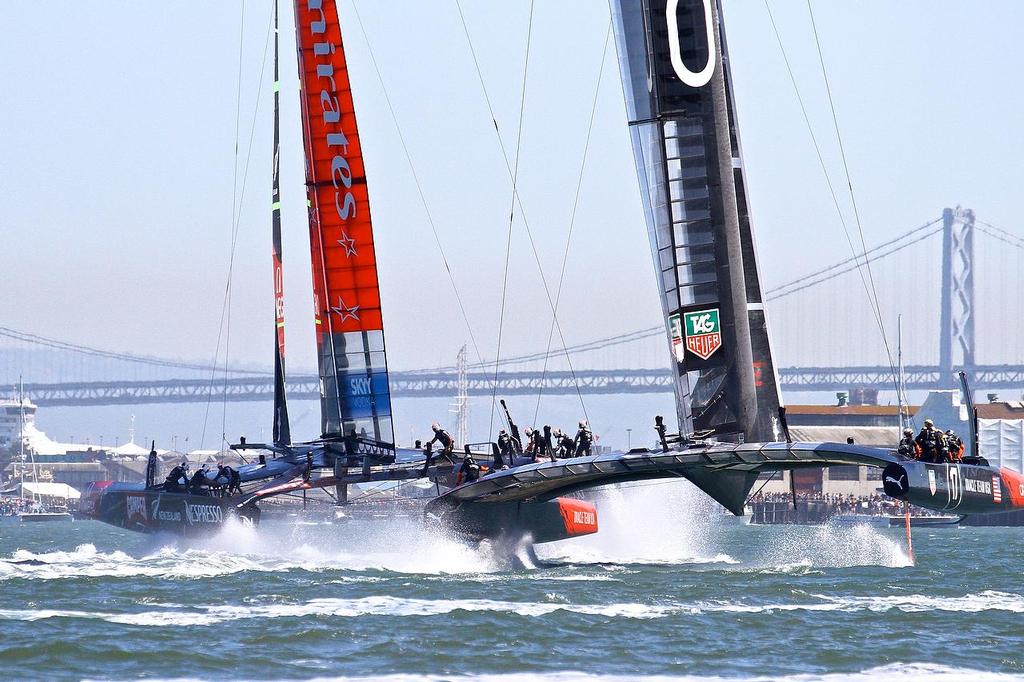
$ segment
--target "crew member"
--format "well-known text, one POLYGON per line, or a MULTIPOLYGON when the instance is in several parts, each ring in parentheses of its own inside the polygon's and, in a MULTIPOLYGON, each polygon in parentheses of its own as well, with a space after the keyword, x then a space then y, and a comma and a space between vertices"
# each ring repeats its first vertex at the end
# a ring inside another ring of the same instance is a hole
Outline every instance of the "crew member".
POLYGON ((180 465, 176 465, 170 472, 166 478, 164 486, 165 491, 170 492, 181 492, 183 485, 187 483, 188 479, 188 466, 187 461, 183 461, 180 465))
POLYGON ((557 445, 557 458, 570 458, 574 456, 575 450, 575 441, 570 435, 557 428, 554 432, 557 445))
POLYGON ((494 470, 503 468, 506 464, 510 465, 513 463, 514 451, 513 441, 505 429, 501 429, 497 440, 498 454, 494 462, 494 470))
POLYGON ((535 431, 530 427, 525 427, 524 432, 526 438, 525 441, 525 446, 524 453, 530 457, 532 461, 536 462, 536 443, 534 435, 535 431))
POLYGON ((961 461, 965 450, 965 446, 961 438, 951 429, 945 432, 945 439, 950 461, 957 462, 961 461))
POLYGON ((209 482, 206 476, 205 467, 196 471, 191 478, 189 482, 189 491, 195 493, 202 493, 202 488, 208 486, 209 482))
POLYGON ((579 420, 579 429, 574 440, 575 452, 575 457, 588 456, 591 454, 591 448, 593 440, 593 435, 585 419, 579 420))
POLYGON ((546 439, 543 432, 539 429, 534 429, 532 434, 533 450, 536 459, 549 456, 549 453, 546 439))
POLYGON ((231 487, 232 479, 232 467, 222 464, 218 464, 218 470, 214 480, 218 493, 222 496, 229 494, 229 488, 231 487))
POLYGON ((914 438, 913 431, 910 427, 903 430, 903 437, 899 442, 897 450, 898 454, 902 455, 908 458, 920 459, 921 451, 914 438))
POLYGON ((926 419, 923 428, 914 441, 920 449, 922 462, 937 463, 942 461, 942 454, 943 442, 942 433, 934 428, 934 422, 930 419, 926 419))
POLYGON ((434 433, 434 437, 426 444, 430 446, 435 442, 439 442, 441 446, 441 454, 448 456, 452 454, 454 447, 454 438, 436 422, 434 422, 431 427, 434 433))
POLYGON ((462 483, 469 483, 478 480, 480 476, 480 467, 472 456, 471 454, 467 454, 463 460, 461 468, 461 473, 462 483))

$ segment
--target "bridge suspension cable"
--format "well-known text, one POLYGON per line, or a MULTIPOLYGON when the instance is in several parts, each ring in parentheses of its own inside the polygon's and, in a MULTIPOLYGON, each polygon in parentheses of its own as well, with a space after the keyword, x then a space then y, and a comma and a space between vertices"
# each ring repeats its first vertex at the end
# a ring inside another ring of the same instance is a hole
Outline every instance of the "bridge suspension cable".
MULTIPOLYGON (((48 348, 67 351, 84 355, 160 367, 208 372, 213 368, 207 364, 190 363, 128 353, 110 351, 42 336, 5 327, 0 327, 0 337, 6 338, 48 348)), ((269 375, 273 373, 266 370, 235 368, 228 367, 226 371, 233 374, 252 375, 269 375)))
POLYGON ((884 243, 866 250, 831 266, 781 285, 766 292, 766 300, 776 300, 815 286, 862 267, 864 263, 873 262, 894 254, 910 246, 941 232, 943 228, 941 224, 942 218, 940 217, 884 243))

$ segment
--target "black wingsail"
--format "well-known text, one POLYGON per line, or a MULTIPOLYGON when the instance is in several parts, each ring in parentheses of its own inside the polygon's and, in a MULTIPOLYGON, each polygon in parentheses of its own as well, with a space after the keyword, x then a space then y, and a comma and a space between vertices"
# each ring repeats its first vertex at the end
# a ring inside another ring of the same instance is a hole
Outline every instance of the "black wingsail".
POLYGON ((749 218, 726 47, 717 0, 610 0, 633 148, 669 341, 676 370, 676 403, 681 432, 711 432, 720 439, 777 440, 780 394, 771 352, 749 218))
POLYGON ((279 171, 280 133, 280 108, 279 53, 278 2, 274 1, 274 83, 273 87, 274 105, 273 135, 272 212, 273 275, 275 298, 275 358, 274 391, 273 440, 275 445, 285 445, 291 442, 285 382, 285 345, 281 218, 279 171))

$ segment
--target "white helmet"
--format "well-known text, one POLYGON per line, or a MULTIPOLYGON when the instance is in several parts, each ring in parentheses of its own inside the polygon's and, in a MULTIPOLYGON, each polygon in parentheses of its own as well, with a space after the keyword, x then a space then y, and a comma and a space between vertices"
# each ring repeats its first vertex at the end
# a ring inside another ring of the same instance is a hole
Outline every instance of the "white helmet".
POLYGON ((438 422, 436 422, 436 421, 432 423, 431 428, 436 431, 441 429, 439 428, 441 428, 438 422))
POLYGON ((579 422, 579 427, 581 428, 585 428, 587 425, 587 423, 585 419, 581 419, 579 422))

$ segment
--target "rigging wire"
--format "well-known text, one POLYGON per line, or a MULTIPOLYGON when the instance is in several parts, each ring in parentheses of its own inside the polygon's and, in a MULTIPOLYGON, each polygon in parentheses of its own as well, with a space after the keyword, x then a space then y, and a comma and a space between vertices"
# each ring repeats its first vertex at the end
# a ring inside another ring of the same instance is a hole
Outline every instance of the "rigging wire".
MULTIPOLYGON (((862 250, 867 251, 866 240, 846 155, 830 85, 814 17, 811 0, 806 0, 820 66, 829 104, 835 133, 842 161, 849 194, 860 239, 862 250)), ((897 389, 899 391, 899 380, 882 318, 881 306, 869 260, 865 259, 864 267, 867 273, 867 277, 870 287, 870 294, 873 299, 880 333, 897 389)))
POLYGON ((438 230, 424 193, 415 165, 385 83, 371 44, 362 21, 356 0, 352 0, 351 4, 362 36, 367 47, 369 57, 393 122, 422 206, 447 275, 450 282, 472 345, 481 365, 487 364, 482 354, 452 269, 441 241, 438 230))
POLYGON ((766 9, 781 53, 800 108, 826 183, 850 249, 858 263, 858 272, 874 316, 880 325, 880 317, 870 293, 868 282, 856 258, 856 249, 853 242, 846 219, 841 207, 817 138, 815 134, 802 96, 773 14, 768 0, 764 0, 766 9))
MULTIPOLYGON (((854 263, 854 267, 859 267, 859 259, 875 253, 895 244, 921 231, 933 226, 942 221, 941 216, 881 244, 877 245, 866 251, 824 268, 804 275, 789 282, 774 287, 768 294, 774 294, 778 297, 786 295, 785 290, 797 285, 802 285, 823 275, 835 276, 831 272, 854 263)), ((893 252, 888 252, 882 255, 871 258, 875 260, 889 255, 893 252)), ((850 269, 845 269, 841 272, 848 272, 850 269)), ((934 234, 934 230, 928 234, 934 234)), ((903 249, 905 245, 898 248, 903 249)))
MULTIPOLYGON (((891 349, 886 334, 877 292, 867 256, 868 251, 861 222, 840 132, 836 113, 815 23, 810 0, 806 1, 811 20, 821 69, 827 92, 837 139, 842 156, 848 187, 862 246, 863 268, 858 262, 857 269, 886 351, 887 358, 897 392, 899 391, 899 380, 891 349), (867 270, 867 278, 863 271, 867 270)), ((850 249, 857 262, 857 251, 841 208, 818 142, 784 46, 768 0, 764 0, 771 24, 799 104, 806 125, 850 249)))
POLYGON ((237 184, 240 123, 241 89, 243 58, 245 5, 244 0, 240 0, 240 15, 237 77, 236 92, 235 130, 233 148, 232 196, 229 260, 214 359, 214 366, 211 377, 204 417, 200 448, 204 447, 208 420, 213 394, 213 389, 225 326, 225 319, 230 327, 230 315, 229 315, 235 246, 235 221, 237 201, 237 184))
POLYGON ((549 328, 549 332, 542 373, 535 411, 534 422, 538 419, 544 384, 555 328, 555 320, 559 306, 570 247, 589 150, 590 144, 607 55, 612 29, 612 24, 610 16, 602 52, 602 56, 598 72, 581 162, 566 239, 552 314, 552 322, 549 328))
MULTIPOLYGON (((460 0, 455 0, 465 36, 471 53, 486 105, 490 116, 509 177, 513 175, 512 166, 498 126, 490 98, 461 4, 460 0)), ((518 208, 544 290, 549 309, 554 313, 555 308, 551 293, 536 244, 518 190, 514 193, 516 205, 518 208)), ((584 416, 589 424, 589 419, 577 376, 570 356, 566 354, 566 359, 581 406, 584 416)), ((555 324, 562 347, 566 346, 563 332, 555 314, 555 324)))
POLYGON ((508 278, 514 222, 515 208, 523 126, 528 78, 528 72, 534 14, 534 0, 530 1, 528 27, 521 90, 519 115, 510 203, 510 213, 507 234, 500 309, 492 391, 491 407, 488 432, 490 438, 493 433, 493 426, 497 387, 498 363, 501 357, 501 349, 507 293, 508 278))
MULTIPOLYGON (((861 267, 859 264, 849 264, 843 269, 835 270, 824 276, 804 282, 791 282, 789 290, 779 291, 783 287, 766 293, 765 300, 769 301, 783 298, 831 280, 861 267)), ((871 259, 872 262, 890 256, 943 231, 943 227, 939 226, 897 246, 877 255, 871 259)))
MULTIPOLYGON (((240 120, 243 32, 240 28, 239 63, 238 84, 236 102, 235 163, 233 180, 232 217, 232 225, 228 269, 226 280, 224 300, 222 305, 221 324, 208 394, 200 447, 203 447, 212 398, 212 392, 220 349, 221 334, 226 333, 224 346, 225 350, 225 367, 222 415, 222 441, 226 442, 226 423, 229 352, 231 317, 231 296, 233 277, 233 270, 241 221, 241 210, 245 195, 249 168, 255 136, 257 117, 259 113, 271 35, 273 30, 273 6, 271 12, 265 39, 265 43, 247 149, 240 187, 237 182, 240 120)), ((244 4, 243 2, 241 23, 244 30, 244 4)))

